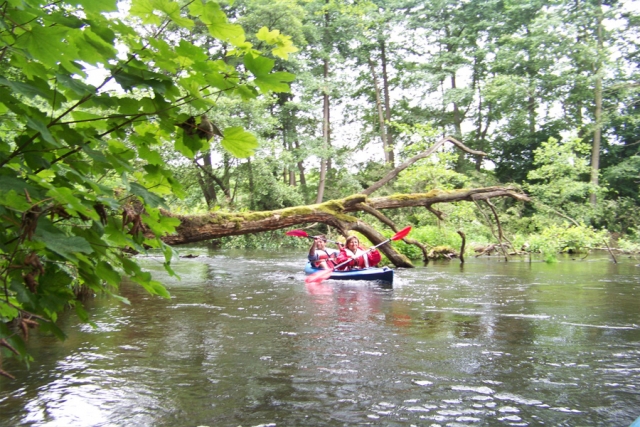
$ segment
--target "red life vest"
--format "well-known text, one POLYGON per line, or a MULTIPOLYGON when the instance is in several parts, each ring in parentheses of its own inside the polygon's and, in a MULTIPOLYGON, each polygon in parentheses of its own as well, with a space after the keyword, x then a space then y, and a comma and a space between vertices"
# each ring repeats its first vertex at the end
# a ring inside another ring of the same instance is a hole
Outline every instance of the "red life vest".
POLYGON ((323 261, 326 262, 326 263, 329 268, 333 268, 334 264, 334 263, 330 258, 330 257, 329 253, 325 250, 320 250, 316 249, 315 254, 317 257, 319 259, 312 264, 316 267, 320 267, 320 265, 323 261))
MULTIPOLYGON (((341 248, 341 250, 336 261, 336 264, 340 264, 345 263, 339 270, 361 269, 376 266, 381 260, 381 256, 377 248, 364 254, 359 256, 354 260, 349 259, 354 255, 350 250, 348 253, 346 248, 341 248)), ((362 251, 366 250, 360 245, 358 249, 362 251)))

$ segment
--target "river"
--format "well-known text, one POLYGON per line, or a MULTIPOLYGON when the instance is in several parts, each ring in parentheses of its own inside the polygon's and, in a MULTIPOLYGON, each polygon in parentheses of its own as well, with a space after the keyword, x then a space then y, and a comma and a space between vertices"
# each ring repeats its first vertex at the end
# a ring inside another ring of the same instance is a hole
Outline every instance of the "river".
POLYGON ((627 426, 640 415, 640 261, 624 257, 616 264, 605 254, 552 263, 469 258, 463 268, 457 260, 397 271, 393 289, 365 283, 328 281, 312 288, 305 285, 302 271, 304 254, 188 248, 181 251, 198 257, 181 259, 174 265, 180 280, 163 274, 161 258, 141 258, 141 262, 171 291, 171 299, 152 297, 131 283, 123 283, 121 293, 131 301, 131 306, 107 297, 96 297, 85 304, 96 327, 80 323, 74 315, 63 316, 59 323, 69 337, 63 343, 34 331, 28 345, 35 358, 29 370, 5 359, 3 367, 17 377, 15 381, 0 378, 0 426, 164 426, 168 427, 259 426, 627 426))

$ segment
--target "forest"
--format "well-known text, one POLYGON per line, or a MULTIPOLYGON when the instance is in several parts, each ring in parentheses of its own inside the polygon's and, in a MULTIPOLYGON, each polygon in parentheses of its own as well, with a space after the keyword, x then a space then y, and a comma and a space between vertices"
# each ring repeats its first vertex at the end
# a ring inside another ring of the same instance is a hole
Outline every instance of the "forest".
POLYGON ((408 224, 414 228, 409 240, 395 245, 403 257, 418 262, 437 256, 439 248, 455 256, 465 235, 469 254, 495 244, 512 252, 538 253, 550 263, 560 252, 585 253, 599 248, 636 253, 640 247, 640 159, 639 8, 633 1, 577 0, 193 0, 72 1, 5 0, 0 8, 0 267, 0 357, 32 361, 23 344, 33 327, 64 337, 56 322, 59 313, 70 308, 89 323, 80 294, 108 293, 119 299, 118 286, 125 275, 154 295, 168 298, 168 291, 137 263, 131 253, 161 253, 168 273, 184 242, 212 241, 221 247, 266 248, 308 247, 309 241, 285 236, 285 230, 301 226, 311 234, 327 234, 336 238, 358 231, 374 244, 408 224))

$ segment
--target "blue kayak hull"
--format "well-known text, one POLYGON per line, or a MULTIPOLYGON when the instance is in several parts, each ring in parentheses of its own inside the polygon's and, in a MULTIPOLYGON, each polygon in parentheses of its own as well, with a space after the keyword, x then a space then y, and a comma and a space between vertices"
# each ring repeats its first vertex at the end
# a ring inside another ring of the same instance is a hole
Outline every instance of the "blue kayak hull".
MULTIPOLYGON (((383 283, 389 285, 393 285, 394 274, 394 270, 387 267, 381 268, 370 268, 358 270, 342 271, 333 271, 329 279, 338 280, 350 280, 373 281, 383 283)), ((316 273, 323 270, 314 268, 310 263, 307 263, 304 270, 305 274, 309 275, 310 274, 316 273)))

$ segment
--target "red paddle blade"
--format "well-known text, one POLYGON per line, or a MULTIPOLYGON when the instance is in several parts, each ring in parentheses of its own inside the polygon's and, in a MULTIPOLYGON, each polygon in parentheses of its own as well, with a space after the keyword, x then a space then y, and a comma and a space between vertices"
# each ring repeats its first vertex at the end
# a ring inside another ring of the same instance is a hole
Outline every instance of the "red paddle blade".
POLYGON ((305 231, 296 229, 295 230, 291 230, 286 232, 285 234, 290 236, 303 237, 309 237, 309 236, 305 231))
POLYGON ((413 227, 409 226, 401 230, 389 239, 394 241, 402 239, 407 236, 410 232, 412 228, 413 227))
POLYGON ((322 270, 318 272, 314 273, 310 275, 305 278, 305 283, 308 285, 315 285, 319 284, 325 280, 329 279, 329 278, 333 272, 333 270, 332 270, 326 269, 328 270, 322 270))

